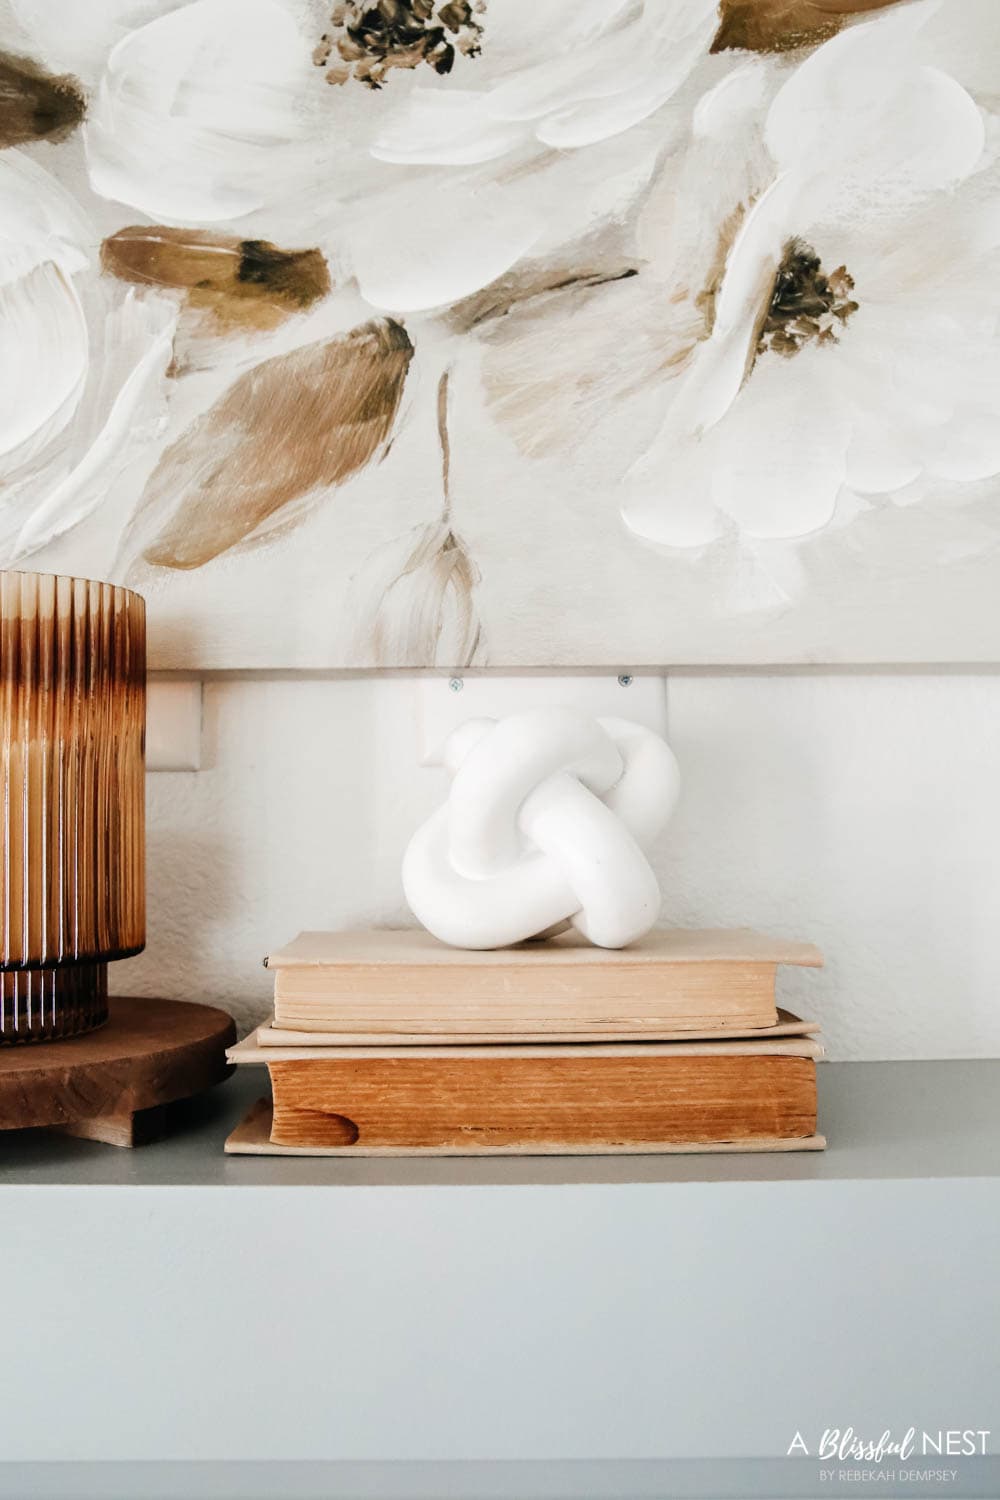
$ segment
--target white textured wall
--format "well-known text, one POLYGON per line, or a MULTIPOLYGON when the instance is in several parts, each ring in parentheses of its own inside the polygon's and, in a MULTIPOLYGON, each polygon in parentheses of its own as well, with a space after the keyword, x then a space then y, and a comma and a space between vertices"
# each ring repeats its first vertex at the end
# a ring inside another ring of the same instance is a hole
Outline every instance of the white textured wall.
MULTIPOLYGON (((670 735, 685 777, 682 804, 656 858, 665 894, 664 921, 689 925, 748 924, 819 942, 829 961, 824 973, 790 973, 781 985, 785 1002, 823 1020, 831 1056, 870 1058, 1000 1055, 1000 839, 1000 674, 956 673, 829 673, 675 675, 669 683, 670 735)), ((145 955, 112 968, 115 989, 221 1002, 245 1024, 267 1012, 269 984, 260 957, 302 928, 406 921, 397 869, 409 832, 440 796, 439 773, 418 766, 412 684, 407 678, 320 681, 300 679, 215 681, 205 686, 204 768, 199 773, 160 773, 148 777, 149 942, 145 955)))

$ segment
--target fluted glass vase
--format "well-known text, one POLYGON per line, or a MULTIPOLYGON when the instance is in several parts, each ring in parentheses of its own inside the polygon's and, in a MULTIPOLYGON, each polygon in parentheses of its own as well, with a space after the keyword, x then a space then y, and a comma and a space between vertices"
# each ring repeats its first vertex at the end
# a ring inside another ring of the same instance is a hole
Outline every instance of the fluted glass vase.
POLYGON ((0 1035, 0 1044, 69 1037, 92 1029, 107 1019, 107 961, 140 952, 145 938, 144 827, 145 601, 127 589, 89 580, 28 573, 0 572, 0 1035))

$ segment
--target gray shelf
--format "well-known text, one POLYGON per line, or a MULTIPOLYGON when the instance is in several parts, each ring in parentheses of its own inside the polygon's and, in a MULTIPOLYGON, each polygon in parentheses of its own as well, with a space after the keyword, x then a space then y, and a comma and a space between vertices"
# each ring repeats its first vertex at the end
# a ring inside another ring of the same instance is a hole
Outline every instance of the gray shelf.
POLYGON ((599 1158, 427 1159, 231 1158, 221 1152, 224 1139, 254 1099, 269 1092, 265 1069, 244 1068, 206 1098, 190 1105, 171 1139, 130 1152, 37 1131, 0 1134, 0 1185, 291 1186, 345 1186, 516 1185, 561 1183, 754 1182, 897 1178, 994 1177, 1000 1175, 1000 1060, 823 1064, 819 1066, 820 1126, 830 1141, 826 1153, 599 1158))
POLYGON ((797 1430, 815 1447, 824 1429, 851 1426, 861 1435, 996 1427, 1000 1366, 1000 1062, 822 1064, 820 1124, 831 1142, 828 1152, 762 1156, 352 1160, 224 1157, 223 1138, 266 1080, 248 1069, 196 1105, 173 1140, 131 1152, 39 1133, 0 1139, 4 1397, 0 1405, 0 1497, 95 1498, 369 1496, 374 1500, 526 1500, 530 1497, 917 1495, 1000 1495, 999 1433, 992 1432, 986 1457, 952 1459, 961 1478, 938 1485, 909 1480, 900 1488, 820 1476, 817 1461, 784 1457, 797 1430))

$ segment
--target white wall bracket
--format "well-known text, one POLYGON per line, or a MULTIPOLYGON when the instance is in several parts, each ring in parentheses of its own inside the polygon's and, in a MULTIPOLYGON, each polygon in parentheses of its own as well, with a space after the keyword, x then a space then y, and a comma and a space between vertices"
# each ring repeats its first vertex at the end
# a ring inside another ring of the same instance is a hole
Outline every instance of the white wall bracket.
POLYGON ((200 680, 186 680, 150 678, 147 683, 146 771, 198 771, 201 767, 202 707, 202 684, 200 680))

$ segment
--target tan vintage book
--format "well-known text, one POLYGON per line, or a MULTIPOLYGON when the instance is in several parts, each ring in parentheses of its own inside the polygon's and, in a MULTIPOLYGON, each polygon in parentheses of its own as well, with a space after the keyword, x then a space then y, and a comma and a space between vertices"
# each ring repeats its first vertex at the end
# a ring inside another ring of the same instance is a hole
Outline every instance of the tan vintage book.
POLYGON ((689 1031, 768 1028, 777 1024, 775 984, 779 964, 819 966, 823 960, 814 945, 766 937, 747 930, 656 930, 625 950, 597 949, 574 934, 502 950, 472 951, 449 948, 419 929, 336 933, 305 933, 265 960, 275 976, 274 1025, 281 1030, 310 1032, 331 1031, 340 1035, 485 1036, 533 1035, 639 1038, 689 1031))
POLYGON ((812 1141, 816 1134, 816 1059, 823 1049, 809 1037, 744 1041, 472 1047, 342 1048, 263 1049, 251 1038, 230 1050, 228 1059, 237 1064, 266 1064, 272 1081, 273 1110, 269 1141, 272 1145, 356 1155, 422 1152, 461 1155, 507 1153, 604 1152, 715 1148, 759 1149, 762 1142, 812 1141))
MULTIPOLYGON (((353 1046, 387 1046, 402 1047, 427 1045, 428 1033, 376 1033, 323 1031, 305 1032, 276 1027, 272 1018, 256 1027, 254 1035, 257 1046, 263 1048, 353 1046)), ((723 1029, 656 1030, 644 1036, 644 1040, 679 1041, 768 1038, 811 1035, 820 1032, 820 1022, 798 1017, 789 1011, 778 1007, 776 1024, 768 1027, 743 1027, 737 1024, 723 1029)), ((433 1034, 434 1045, 499 1045, 521 1043, 537 1043, 540 1039, 537 1030, 520 1033, 478 1032, 449 1033, 441 1032, 433 1034)), ((591 1032, 546 1032, 541 1040, 547 1043, 588 1043, 596 1040, 591 1032)), ((602 1036, 602 1040, 617 1040, 615 1036, 602 1036)))

